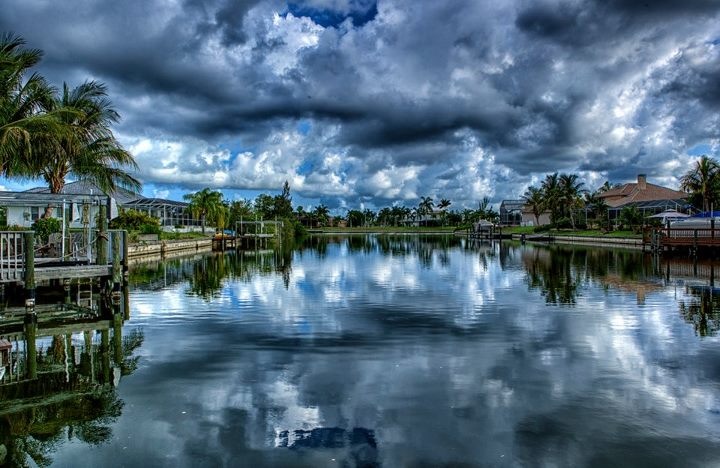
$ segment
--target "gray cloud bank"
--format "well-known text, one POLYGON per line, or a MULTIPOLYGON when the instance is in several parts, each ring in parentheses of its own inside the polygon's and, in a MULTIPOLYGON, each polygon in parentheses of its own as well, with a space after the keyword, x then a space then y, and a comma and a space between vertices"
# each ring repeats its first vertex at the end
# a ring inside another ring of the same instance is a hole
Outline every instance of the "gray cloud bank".
POLYGON ((711 0, 637 2, 629 0, 427 2, 347 0, 270 1, 84 2, 82 8, 61 2, 38 3, 10 0, 0 14, 0 30, 13 31, 47 53, 40 70, 56 83, 96 78, 107 82, 124 120, 116 132, 138 160, 143 181, 192 189, 208 185, 219 188, 278 189, 286 178, 298 194, 332 204, 381 206, 398 200, 412 202, 420 195, 451 198, 457 207, 474 205, 481 197, 515 198, 547 171, 579 171, 591 189, 606 179, 623 182, 643 171, 654 181, 674 186, 693 158, 687 152, 700 145, 706 153, 717 154, 720 119, 720 5, 711 0))

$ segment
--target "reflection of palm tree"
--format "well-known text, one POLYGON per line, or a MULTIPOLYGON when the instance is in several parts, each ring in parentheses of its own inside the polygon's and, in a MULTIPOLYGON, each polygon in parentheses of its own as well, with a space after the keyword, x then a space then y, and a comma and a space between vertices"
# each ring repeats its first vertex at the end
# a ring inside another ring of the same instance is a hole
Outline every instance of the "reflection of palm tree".
POLYGON ((692 288, 688 291, 695 297, 688 302, 681 301, 679 305, 681 314, 686 321, 693 324, 696 334, 703 337, 716 335, 720 328, 720 296, 711 294, 710 289, 696 289, 692 288))
POLYGON ((537 249, 532 258, 525 259, 529 286, 534 289, 540 289, 547 302, 554 304, 575 304, 579 285, 579 276, 572 267, 574 259, 574 250, 569 253, 564 251, 542 250, 537 249))

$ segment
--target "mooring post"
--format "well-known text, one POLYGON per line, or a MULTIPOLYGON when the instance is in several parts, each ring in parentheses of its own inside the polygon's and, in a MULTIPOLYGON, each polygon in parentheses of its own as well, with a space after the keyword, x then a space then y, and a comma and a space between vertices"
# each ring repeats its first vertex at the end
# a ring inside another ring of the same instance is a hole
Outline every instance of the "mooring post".
POLYGON ((113 280, 113 295, 117 294, 119 295, 122 278, 121 248, 121 233, 116 231, 113 235, 112 243, 113 249, 112 276, 113 280))
POLYGON ((34 379, 37 377, 37 352, 36 345, 37 323, 37 317, 34 308, 27 308, 24 320, 24 326, 26 345, 27 378, 34 379))
POLYGON ((122 230, 122 243, 123 247, 122 262, 122 266, 123 284, 127 286, 129 279, 129 262, 128 264, 129 257, 129 253, 128 234, 126 230, 122 230))
POLYGON ((107 265, 108 261, 108 225, 106 213, 106 205, 99 205, 99 222, 100 220, 99 228, 96 239, 96 251, 97 259, 96 263, 99 265, 107 265))
POLYGON ((24 264, 25 268, 24 275, 24 284, 26 296, 26 307, 30 308, 34 308, 35 302, 35 286, 34 263, 34 232, 28 231, 23 234, 24 244, 24 264))

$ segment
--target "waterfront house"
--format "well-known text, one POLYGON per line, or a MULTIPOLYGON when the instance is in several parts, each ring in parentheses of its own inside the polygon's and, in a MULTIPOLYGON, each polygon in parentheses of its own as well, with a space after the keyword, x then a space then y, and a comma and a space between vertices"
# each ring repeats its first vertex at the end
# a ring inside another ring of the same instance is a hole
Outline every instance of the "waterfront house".
POLYGON ((91 216, 96 216, 98 207, 101 202, 107 204, 108 220, 118 216, 121 209, 131 209, 144 212, 158 219, 162 227, 170 228, 179 227, 186 229, 193 229, 201 225, 200 221, 194 218, 189 209, 189 204, 185 202, 155 198, 147 198, 121 188, 106 194, 91 182, 82 180, 66 184, 60 194, 51 194, 47 187, 38 187, 22 192, 0 192, 0 206, 6 207, 7 219, 6 224, 27 227, 43 215, 47 206, 54 206, 53 216, 61 218, 63 202, 65 203, 66 216, 69 228, 82 227, 83 205, 90 205, 85 210, 91 216))
POLYGON ((114 204, 110 198, 102 194, 57 194, 30 192, 0 192, 0 207, 4 208, 5 224, 9 226, 29 227, 38 219, 43 216, 47 208, 50 207, 52 217, 66 220, 66 226, 72 228, 81 228, 85 224, 89 224, 98 215, 100 205, 107 205, 109 214, 114 204))
POLYGON ((501 203, 499 208, 500 224, 506 226, 512 226, 521 225, 523 221, 523 208, 525 204, 523 200, 503 200, 501 203))
POLYGON ((687 201, 689 194, 647 182, 646 174, 638 174, 636 182, 623 184, 598 195, 608 206, 608 216, 611 221, 617 218, 624 207, 636 207, 642 212, 644 217, 671 209, 681 212, 686 211, 692 208, 687 201))

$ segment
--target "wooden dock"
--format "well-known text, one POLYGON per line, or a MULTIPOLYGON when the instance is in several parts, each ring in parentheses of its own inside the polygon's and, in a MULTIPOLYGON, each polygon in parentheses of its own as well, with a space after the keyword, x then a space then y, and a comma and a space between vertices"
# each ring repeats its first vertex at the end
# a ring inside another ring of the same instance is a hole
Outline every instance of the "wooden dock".
POLYGON ((60 285, 66 280, 82 278, 94 279, 98 278, 107 280, 104 284, 107 290, 119 291, 121 284, 125 282, 128 268, 128 251, 127 232, 120 230, 108 230, 106 219, 96 232, 87 231, 81 238, 87 242, 66 242, 63 237, 61 245, 38 245, 33 231, 0 231, 0 285, 11 284, 21 285, 25 288, 26 306, 34 306, 36 283, 55 281, 60 285))
POLYGON ((720 228, 691 228, 669 227, 646 229, 643 234, 643 248, 648 248, 653 252, 659 253, 680 251, 689 253, 696 256, 700 250, 717 252, 720 247, 720 228))

